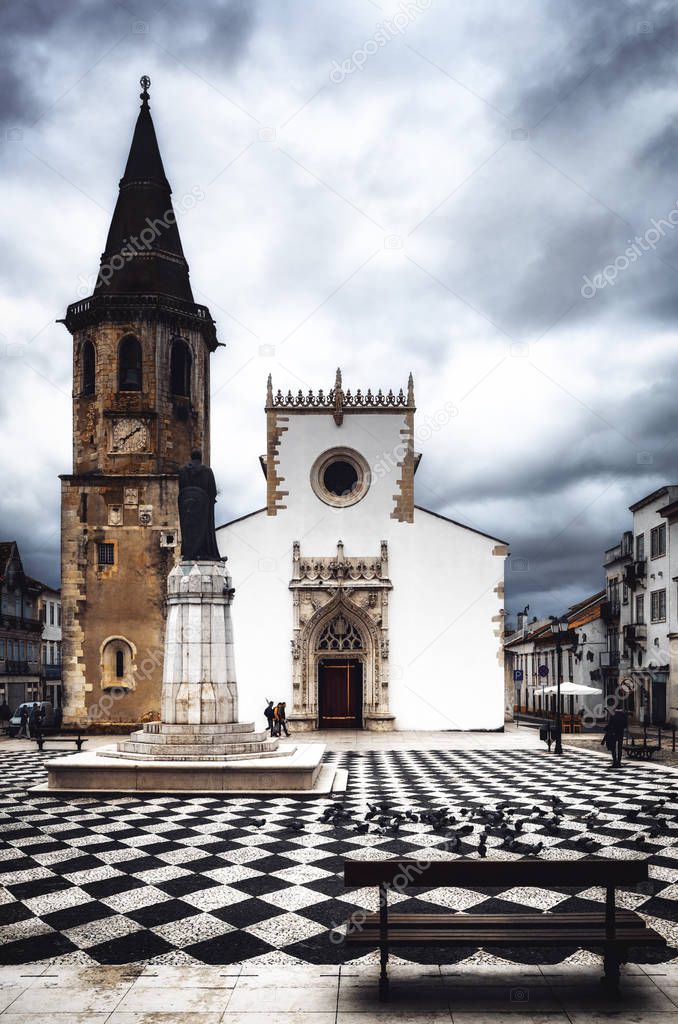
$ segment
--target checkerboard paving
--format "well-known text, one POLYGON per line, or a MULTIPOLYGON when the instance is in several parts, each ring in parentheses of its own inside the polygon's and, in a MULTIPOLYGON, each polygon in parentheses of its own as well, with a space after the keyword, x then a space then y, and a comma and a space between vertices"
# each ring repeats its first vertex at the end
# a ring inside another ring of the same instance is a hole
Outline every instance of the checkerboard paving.
MULTIPOLYGON (((46 778, 46 762, 58 752, 0 753, 0 962, 7 964, 35 962, 98 964, 160 963, 309 962, 324 964, 346 962, 351 956, 338 940, 337 928, 355 909, 376 909, 376 891, 343 889, 343 862, 346 857, 437 856, 478 856, 478 837, 484 826, 473 812, 508 801, 524 820, 524 848, 513 851, 491 830, 487 856, 522 857, 530 844, 542 842, 541 858, 578 858, 588 854, 649 859, 651 884, 620 894, 620 905, 639 910, 672 946, 678 946, 678 792, 676 770, 633 763, 614 773, 605 760, 585 752, 568 752, 560 759, 541 751, 481 751, 355 751, 327 753, 328 759, 349 771, 346 796, 312 799, 178 795, 57 795, 29 791, 46 778), (447 805, 460 820, 473 819, 473 833, 463 838, 456 854, 449 853, 449 832, 419 821, 375 824, 382 811, 371 820, 367 834, 356 831, 370 804, 413 813, 447 805), (560 828, 551 834, 531 809, 546 806, 555 793, 563 802, 560 828), (344 808, 345 821, 322 820, 326 807, 344 808)), ((497 893, 436 888, 392 895, 402 909, 507 912, 533 908, 563 912, 590 909, 604 900, 603 890, 572 891, 512 888, 497 893)), ((429 958, 451 962, 469 955, 464 951, 435 949, 429 958)), ((413 950, 404 959, 427 962, 427 950, 413 950)), ((512 951, 510 959, 530 961, 531 951, 512 951)), ((670 947, 660 958, 672 959, 678 951, 670 947)), ((534 954, 543 962, 550 952, 541 950, 534 954)))

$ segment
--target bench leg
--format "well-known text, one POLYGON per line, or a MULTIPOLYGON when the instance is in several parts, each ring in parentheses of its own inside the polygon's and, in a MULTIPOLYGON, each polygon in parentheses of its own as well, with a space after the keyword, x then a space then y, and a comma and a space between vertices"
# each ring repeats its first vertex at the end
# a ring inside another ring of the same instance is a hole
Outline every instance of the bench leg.
POLYGON ((604 977, 600 979, 607 991, 612 995, 619 995, 620 968, 620 958, 619 954, 616 950, 606 949, 604 957, 604 977))
POLYGON ((389 995, 389 981, 387 971, 388 952, 382 949, 381 954, 381 965, 379 983, 379 997, 380 1001, 388 1001, 389 995))
POLYGON ((388 889, 386 884, 382 882, 379 887, 380 940, 380 963, 379 996, 380 1001, 384 1001, 388 1000, 389 990, 389 984, 387 972, 387 967, 389 955, 388 936, 388 889))

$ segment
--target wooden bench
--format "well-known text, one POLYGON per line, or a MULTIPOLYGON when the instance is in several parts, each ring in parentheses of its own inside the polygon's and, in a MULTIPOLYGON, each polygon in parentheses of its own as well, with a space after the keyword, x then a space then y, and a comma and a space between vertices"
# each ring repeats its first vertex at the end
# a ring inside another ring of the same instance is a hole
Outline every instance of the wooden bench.
POLYGON ((41 733, 33 737, 37 743, 39 751, 43 751, 43 747, 46 742, 69 743, 75 743, 79 753, 82 749, 83 744, 87 741, 87 736, 83 737, 80 732, 75 735, 69 734, 65 735, 61 734, 41 733))
POLYGON ((629 759, 646 760, 651 760, 653 756, 660 748, 659 743, 648 743, 647 734, 641 735, 627 732, 626 737, 626 741, 623 746, 624 752, 629 759), (637 740, 642 742, 635 743, 637 740))
POLYGON ((357 912, 347 921, 346 946, 379 948, 381 967, 379 986, 380 1000, 388 999, 387 964, 391 947, 420 946, 492 948, 503 947, 571 947, 602 951, 604 955, 604 981, 612 991, 618 991, 620 964, 627 960, 629 947, 665 947, 665 940, 632 911, 616 911, 615 890, 617 886, 634 886, 648 880, 647 861, 586 858, 576 861, 539 861, 534 859, 514 861, 462 859, 442 861, 393 860, 344 862, 344 882, 347 887, 378 886, 380 911, 374 915, 357 912), (538 912, 498 914, 466 913, 388 913, 388 888, 399 892, 419 887, 508 888, 516 886, 572 888, 577 890, 602 885, 606 890, 606 904, 600 910, 584 913, 550 913, 538 912))

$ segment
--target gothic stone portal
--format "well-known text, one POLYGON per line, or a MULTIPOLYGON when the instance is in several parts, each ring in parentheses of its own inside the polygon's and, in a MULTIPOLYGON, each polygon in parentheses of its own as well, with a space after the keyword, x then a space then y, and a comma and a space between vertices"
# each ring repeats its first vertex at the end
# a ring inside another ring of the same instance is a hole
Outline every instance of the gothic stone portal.
POLYGON ((343 543, 338 541, 336 557, 302 558, 299 541, 293 544, 293 573, 290 585, 293 600, 294 630, 291 642, 293 666, 293 708, 289 718, 299 732, 328 727, 361 727, 374 730, 393 729, 394 716, 389 713, 388 666, 388 598, 392 585, 388 575, 388 551, 386 542, 382 542, 379 557, 345 557, 343 543))

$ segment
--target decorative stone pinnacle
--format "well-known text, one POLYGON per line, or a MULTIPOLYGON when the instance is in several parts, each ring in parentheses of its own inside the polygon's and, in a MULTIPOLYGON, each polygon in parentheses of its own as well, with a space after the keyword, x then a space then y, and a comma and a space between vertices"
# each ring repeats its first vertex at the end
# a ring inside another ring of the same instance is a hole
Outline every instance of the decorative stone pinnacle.
POLYGON ((411 372, 409 374, 408 380, 407 401, 408 405, 413 406, 414 404, 414 393, 413 376, 411 372))
POLYGON ((140 79, 140 84, 143 90, 140 96, 143 106, 148 106, 149 94, 148 90, 151 84, 151 80, 149 76, 143 75, 140 79))
POLYGON ((272 406, 273 402, 272 377, 272 375, 270 372, 267 379, 267 406, 272 406))
POLYGON ((341 369, 338 367, 336 372, 334 394, 334 407, 333 416, 337 426, 341 426, 344 414, 343 410, 344 404, 344 394, 342 386, 342 378, 341 369))

